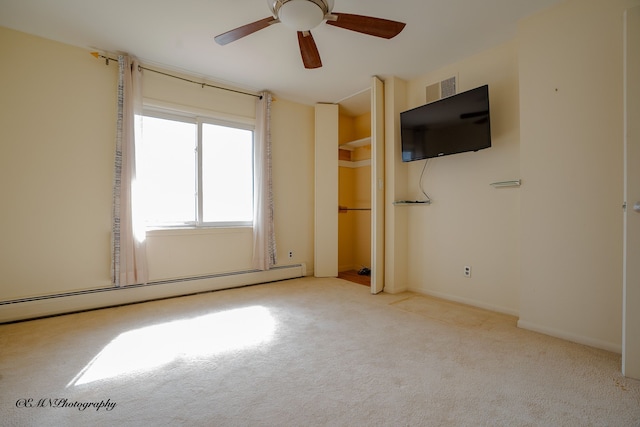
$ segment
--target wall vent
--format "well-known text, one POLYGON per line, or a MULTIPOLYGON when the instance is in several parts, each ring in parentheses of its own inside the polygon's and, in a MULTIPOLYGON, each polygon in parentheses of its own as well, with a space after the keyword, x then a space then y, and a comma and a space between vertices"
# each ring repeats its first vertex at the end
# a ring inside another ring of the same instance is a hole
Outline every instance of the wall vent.
POLYGON ((426 87, 426 102, 429 103, 457 94, 457 80, 456 76, 453 76, 437 83, 431 84, 426 87))

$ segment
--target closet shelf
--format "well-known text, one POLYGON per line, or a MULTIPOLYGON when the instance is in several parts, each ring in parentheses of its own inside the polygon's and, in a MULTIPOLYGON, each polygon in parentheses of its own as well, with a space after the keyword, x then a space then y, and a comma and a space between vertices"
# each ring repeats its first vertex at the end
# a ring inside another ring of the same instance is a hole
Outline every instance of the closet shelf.
POLYGON ((340 150, 341 149, 349 150, 351 151, 357 148, 362 147, 369 145, 371 145, 371 137, 367 137, 358 140, 352 141, 339 145, 340 150))

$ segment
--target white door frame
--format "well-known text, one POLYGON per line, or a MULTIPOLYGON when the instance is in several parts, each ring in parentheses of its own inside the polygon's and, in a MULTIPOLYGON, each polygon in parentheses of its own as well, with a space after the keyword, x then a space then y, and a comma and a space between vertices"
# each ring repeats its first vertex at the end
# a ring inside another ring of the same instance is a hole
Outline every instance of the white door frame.
POLYGON ((624 132, 625 136, 624 147, 624 194, 625 198, 624 229, 623 299, 622 363, 622 374, 628 377, 640 379, 640 300, 640 221, 640 5, 625 11, 624 37, 624 132))
POLYGON ((373 76, 371 86, 371 149, 372 153, 371 174, 371 257, 371 293, 376 294, 382 292, 384 288, 384 266, 385 262, 384 243, 384 231, 385 211, 384 207, 385 197, 385 170, 384 157, 385 153, 384 122, 384 85, 380 78, 373 76))

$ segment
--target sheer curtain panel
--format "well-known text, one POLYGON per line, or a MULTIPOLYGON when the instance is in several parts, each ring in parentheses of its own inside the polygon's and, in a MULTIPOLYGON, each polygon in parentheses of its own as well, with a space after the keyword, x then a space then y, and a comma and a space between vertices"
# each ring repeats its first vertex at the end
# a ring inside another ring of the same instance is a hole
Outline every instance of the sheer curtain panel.
POLYGON ((263 92, 256 102, 256 127, 254 135, 254 207, 253 230, 253 267, 260 270, 268 270, 277 263, 274 224, 274 216, 272 186, 272 178, 270 120, 272 97, 269 92, 263 92))
POLYGON ((117 287, 145 283, 148 276, 147 268, 145 235, 143 218, 138 213, 140 206, 136 202, 136 142, 140 143, 141 139, 142 102, 141 77, 138 61, 127 56, 122 55, 118 57, 119 68, 118 83, 117 127, 113 193, 112 240, 112 264, 111 269, 112 283, 117 287))

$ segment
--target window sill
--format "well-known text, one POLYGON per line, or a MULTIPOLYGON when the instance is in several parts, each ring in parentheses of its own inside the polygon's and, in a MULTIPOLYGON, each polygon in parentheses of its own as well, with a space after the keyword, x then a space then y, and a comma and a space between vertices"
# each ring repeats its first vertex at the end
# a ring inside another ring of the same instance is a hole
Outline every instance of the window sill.
POLYGON ((146 237, 177 235, 203 235, 226 234, 236 234, 251 233, 253 228, 250 226, 211 226, 191 227, 186 226, 182 227, 150 227, 146 229, 146 237))

